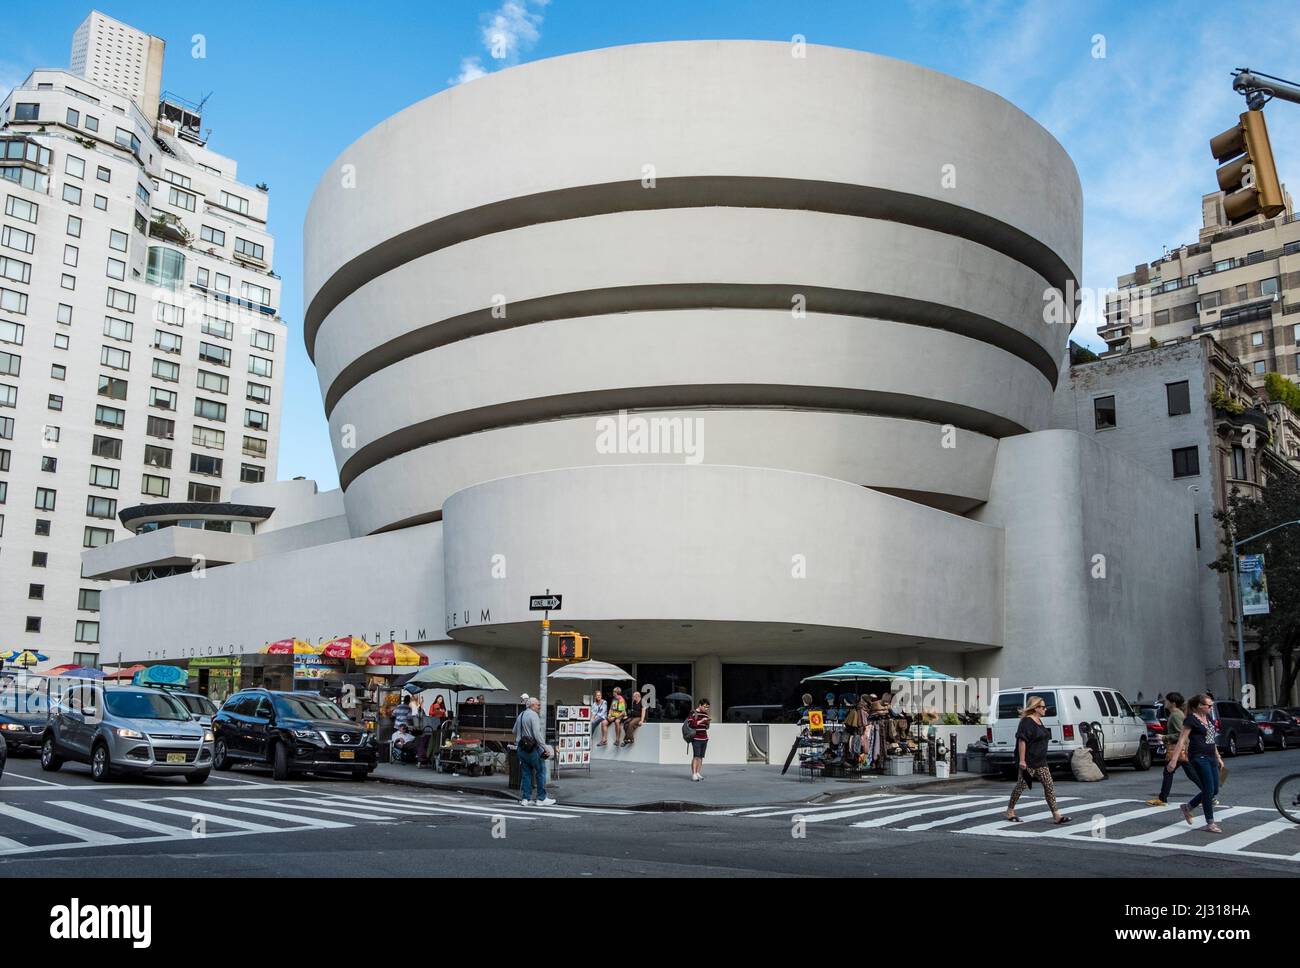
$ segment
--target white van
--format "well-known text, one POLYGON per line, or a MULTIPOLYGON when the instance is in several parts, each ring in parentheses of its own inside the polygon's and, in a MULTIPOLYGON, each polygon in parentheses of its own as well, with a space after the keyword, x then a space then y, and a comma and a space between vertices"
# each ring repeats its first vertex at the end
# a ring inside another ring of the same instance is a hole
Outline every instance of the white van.
POLYGON ((1041 722, 1051 730, 1048 752, 1048 766, 1068 766, 1073 751, 1085 744, 1080 725, 1089 724, 1099 735, 1105 761, 1109 764, 1130 764, 1137 770, 1148 770, 1153 762, 1146 727, 1135 711, 1118 691, 1107 687, 1048 685, 999 690, 988 713, 988 763, 1005 772, 1014 772, 1016 767, 1015 737, 1021 711, 1028 696, 1040 696, 1047 705, 1041 722))

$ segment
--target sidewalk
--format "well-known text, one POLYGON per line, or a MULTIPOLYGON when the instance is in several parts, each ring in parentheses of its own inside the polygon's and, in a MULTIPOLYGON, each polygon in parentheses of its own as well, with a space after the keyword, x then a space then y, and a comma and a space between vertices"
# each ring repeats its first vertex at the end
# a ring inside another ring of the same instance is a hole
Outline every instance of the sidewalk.
MULTIPOLYGON (((548 781, 546 793, 566 805, 670 812, 753 806, 832 803, 841 797, 878 793, 952 790, 958 792, 989 781, 972 774, 958 774, 944 781, 923 774, 903 777, 874 776, 863 780, 800 780, 794 770, 782 777, 780 767, 762 764, 708 767, 705 780, 692 783, 685 767, 600 761, 590 770, 565 770, 548 781)), ((475 777, 440 774, 410 765, 381 763, 372 774, 372 780, 429 789, 445 790, 518 800, 518 791, 508 790, 508 776, 475 777)))

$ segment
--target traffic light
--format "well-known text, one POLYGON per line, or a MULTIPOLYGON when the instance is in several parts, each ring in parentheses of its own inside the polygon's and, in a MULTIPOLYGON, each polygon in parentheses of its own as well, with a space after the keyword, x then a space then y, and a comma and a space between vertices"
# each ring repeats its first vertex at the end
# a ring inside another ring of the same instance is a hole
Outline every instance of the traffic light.
POLYGON ((1239 124, 1212 139, 1210 143, 1212 155, 1223 165, 1217 170, 1218 186, 1227 194, 1224 200, 1225 213, 1230 224, 1235 225, 1257 214, 1272 218, 1284 210, 1283 196, 1269 140, 1263 111, 1249 110, 1240 115, 1239 124))
POLYGON ((552 637, 557 639, 557 659, 564 661, 579 661, 585 659, 589 653, 589 637, 576 632, 560 632, 552 633, 552 637))

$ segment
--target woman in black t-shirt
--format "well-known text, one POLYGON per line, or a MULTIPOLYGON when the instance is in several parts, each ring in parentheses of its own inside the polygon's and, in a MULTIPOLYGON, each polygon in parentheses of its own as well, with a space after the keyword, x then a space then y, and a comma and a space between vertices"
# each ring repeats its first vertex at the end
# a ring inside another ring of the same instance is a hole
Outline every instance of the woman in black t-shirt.
POLYGON ((1015 811, 1017 801, 1033 780, 1037 780, 1043 787, 1045 798, 1057 825, 1069 823, 1072 818, 1061 814, 1057 807, 1053 783, 1047 761, 1047 749, 1051 734, 1050 729, 1042 725, 1041 718, 1046 709, 1046 703, 1041 697, 1030 695, 1023 710, 1015 739, 1015 755, 1019 770, 1018 781, 1011 795, 1006 814, 1007 821, 1021 822, 1015 811))
POLYGON ((1215 823, 1213 817, 1214 799, 1217 794, 1223 762, 1217 746, 1217 731, 1212 717, 1213 701, 1207 694, 1199 694, 1189 701, 1187 714, 1175 748, 1167 754, 1169 763, 1165 769, 1172 769, 1185 749, 1187 753, 1187 765, 1201 788, 1197 795, 1180 808, 1184 818, 1189 825, 1193 823, 1192 812, 1198 805, 1202 808, 1206 824, 1202 829, 1215 834, 1222 833, 1222 829, 1215 823))

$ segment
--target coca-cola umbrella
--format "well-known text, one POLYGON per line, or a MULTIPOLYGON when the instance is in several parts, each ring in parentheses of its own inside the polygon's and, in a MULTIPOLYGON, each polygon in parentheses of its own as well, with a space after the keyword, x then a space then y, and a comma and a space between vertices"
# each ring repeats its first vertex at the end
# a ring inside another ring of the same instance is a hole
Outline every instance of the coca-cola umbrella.
POLYGON ((319 654, 324 658, 345 659, 360 662, 366 659, 373 650, 365 641, 354 636, 344 636, 328 641, 319 647, 319 654))

